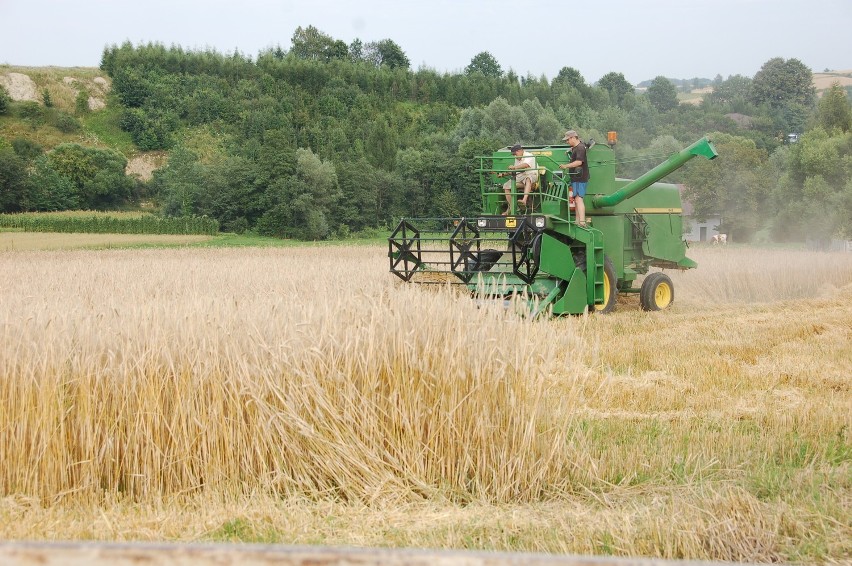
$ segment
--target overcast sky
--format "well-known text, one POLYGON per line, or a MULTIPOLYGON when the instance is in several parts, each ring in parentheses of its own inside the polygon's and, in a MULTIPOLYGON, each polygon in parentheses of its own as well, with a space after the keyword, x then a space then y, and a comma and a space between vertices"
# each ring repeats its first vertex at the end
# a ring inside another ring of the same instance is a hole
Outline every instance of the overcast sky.
POLYGON ((563 66, 575 67, 591 84, 610 71, 620 72, 633 84, 661 75, 671 78, 753 76, 770 57, 797 58, 814 71, 852 69, 852 0, 589 0, 577 1, 433 0, 429 1, 383 0, 0 0, 0 63, 21 66, 98 66, 105 45, 154 42, 192 49, 214 49, 224 54, 238 51, 253 58, 263 49, 279 45, 288 50, 295 27, 311 25, 348 44, 358 37, 364 42, 392 39, 410 58, 413 70, 423 66, 442 72, 460 72, 478 52, 489 51, 505 70, 553 78, 563 66))

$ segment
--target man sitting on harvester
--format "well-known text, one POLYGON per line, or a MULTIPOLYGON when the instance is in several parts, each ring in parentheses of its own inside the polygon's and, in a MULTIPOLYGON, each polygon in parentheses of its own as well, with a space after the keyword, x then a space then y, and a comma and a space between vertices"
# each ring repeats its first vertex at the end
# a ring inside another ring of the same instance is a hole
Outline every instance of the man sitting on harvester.
MULTIPOLYGON (((510 148, 511 153, 515 156, 515 160, 513 164, 507 167, 515 177, 515 187, 523 186, 523 196, 518 202, 519 206, 523 207, 527 207, 532 189, 538 180, 538 171, 535 157, 530 153, 524 150, 520 144, 515 144, 510 148), (514 171, 521 171, 515 174, 514 171)), ((503 186, 508 206, 507 211, 502 214, 506 215, 511 210, 512 206, 513 193, 512 188, 512 181, 508 180, 503 186)), ((509 173, 501 173, 497 176, 503 176, 509 173)))

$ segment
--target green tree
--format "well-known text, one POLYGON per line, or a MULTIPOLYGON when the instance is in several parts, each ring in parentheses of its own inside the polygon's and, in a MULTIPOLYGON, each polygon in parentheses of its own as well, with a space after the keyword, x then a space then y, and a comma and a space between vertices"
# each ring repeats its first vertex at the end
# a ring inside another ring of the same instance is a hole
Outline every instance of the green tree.
POLYGON ((754 141, 743 137, 714 132, 711 137, 720 157, 713 160, 694 160, 681 170, 686 187, 685 192, 698 218, 704 218, 717 214, 721 216, 721 231, 730 235, 734 241, 749 242, 758 230, 772 221, 772 215, 768 212, 767 203, 775 180, 768 173, 768 156, 765 150, 757 147, 754 141))
POLYGON ((587 86, 585 80, 580 72, 576 68, 566 66, 562 68, 554 79, 554 83, 559 83, 568 85, 580 91, 587 86))
POLYGON ((81 89, 77 94, 75 101, 75 113, 78 115, 84 115, 90 113, 89 102, 89 94, 87 90, 81 89))
POLYGON ((133 181, 125 175, 126 159, 116 151, 84 147, 78 144, 60 144, 48 155, 51 167, 60 175, 69 180, 74 186, 81 206, 88 209, 103 209, 112 208, 124 203, 130 198, 133 181))
POLYGON ((0 115, 8 114, 11 102, 11 98, 8 92, 4 86, 0 84, 0 115))
POLYGON ((733 103, 737 100, 745 100, 749 97, 752 79, 741 75, 734 75, 723 81, 718 77, 718 82, 714 82, 712 91, 707 97, 710 101, 725 104, 729 104, 733 103))
POLYGON ((171 216, 188 216, 205 214, 209 208, 208 195, 203 189, 204 185, 205 171, 203 166, 199 163, 197 155, 183 146, 179 146, 171 151, 166 165, 154 171, 151 183, 152 189, 162 204, 164 214, 171 216))
POLYGON ((469 65, 464 69, 465 74, 470 75, 474 73, 480 73, 488 77, 499 78, 503 75, 503 70, 493 55, 486 51, 483 51, 474 56, 469 65))
POLYGON ((349 50, 345 43, 339 40, 335 40, 330 36, 320 31, 314 25, 303 29, 300 25, 295 31, 291 39, 292 46, 290 52, 292 56, 301 59, 327 62, 336 59, 346 59, 349 55, 349 50))
POLYGON ((750 100, 758 105, 765 104, 774 109, 782 108, 792 104, 798 104, 806 108, 813 108, 816 94, 811 70, 797 59, 773 58, 766 62, 753 78, 750 91, 750 100))
POLYGON ((44 152, 43 148, 36 142, 27 138, 19 137, 13 139, 11 145, 14 150, 25 162, 30 163, 43 154, 44 152))
POLYGON ((47 88, 42 89, 42 102, 46 108, 52 108, 53 106, 52 96, 47 88))
POLYGON ((652 106, 659 112, 666 112, 678 107, 677 91, 676 87, 670 80, 663 76, 656 76, 647 90, 648 98, 652 106))
POLYGON ((377 66, 386 66, 390 68, 397 68, 408 69, 410 65, 410 61, 401 48, 393 41, 389 39, 385 39, 378 42, 371 42, 366 45, 364 50, 366 60, 370 61, 377 66))
POLYGON ((389 171, 395 169, 396 156, 398 149, 398 138, 396 133, 383 118, 375 121, 370 129, 367 139, 366 151, 368 160, 372 166, 389 171))
POLYGON ((25 210, 25 203, 28 196, 29 186, 27 177, 26 162, 10 147, 0 147, 0 212, 7 213, 25 210))
POLYGON ((52 211, 73 210, 80 206, 77 190, 72 181, 60 174, 54 169, 50 160, 46 155, 41 155, 35 159, 29 178, 31 188, 27 202, 27 209, 37 211, 52 211))
POLYGON ((830 88, 824 93, 818 104, 817 115, 817 122, 823 129, 829 132, 834 129, 838 129, 844 133, 852 129, 852 106, 845 90, 840 86, 839 82, 834 82, 830 88))
POLYGON ((598 81, 597 85, 605 90, 609 93, 611 101, 618 106, 624 107, 628 99, 630 94, 634 92, 634 88, 626 79, 622 73, 611 72, 606 74, 598 81))

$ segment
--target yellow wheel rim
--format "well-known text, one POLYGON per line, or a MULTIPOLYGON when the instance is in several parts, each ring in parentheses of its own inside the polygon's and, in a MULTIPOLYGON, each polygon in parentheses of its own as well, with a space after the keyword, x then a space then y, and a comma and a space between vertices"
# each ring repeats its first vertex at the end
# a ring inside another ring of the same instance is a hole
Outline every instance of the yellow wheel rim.
POLYGON ((672 297, 673 295, 671 286, 665 282, 661 282, 655 290, 654 297, 655 303, 658 308, 663 309, 669 306, 672 301, 672 297))

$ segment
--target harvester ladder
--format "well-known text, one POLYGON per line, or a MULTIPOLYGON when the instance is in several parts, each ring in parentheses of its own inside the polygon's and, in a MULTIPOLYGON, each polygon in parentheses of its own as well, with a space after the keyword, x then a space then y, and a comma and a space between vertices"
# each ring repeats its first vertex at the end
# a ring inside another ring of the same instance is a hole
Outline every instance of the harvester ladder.
POLYGON ((595 276, 587 278, 587 293, 594 298, 594 304, 604 304, 604 280, 605 276, 604 269, 604 260, 603 237, 602 233, 598 230, 593 228, 587 228, 592 237, 590 243, 586 247, 593 253, 587 253, 587 273, 593 273, 595 276))

